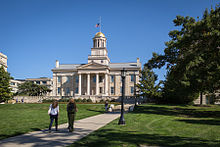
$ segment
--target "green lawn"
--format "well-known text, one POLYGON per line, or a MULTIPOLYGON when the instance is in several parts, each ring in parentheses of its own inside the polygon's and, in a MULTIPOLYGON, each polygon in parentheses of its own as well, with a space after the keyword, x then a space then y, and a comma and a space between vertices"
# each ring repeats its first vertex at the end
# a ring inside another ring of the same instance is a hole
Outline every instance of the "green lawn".
POLYGON ((72 146, 76 147, 81 146, 89 146, 94 147, 100 146, 111 147, 144 146, 190 146, 188 147, 197 146, 220 146, 220 106, 203 107, 191 106, 178 106, 158 105, 154 105, 144 105, 138 106, 134 112, 126 114, 125 117, 126 125, 122 126, 117 125, 118 119, 112 122, 106 126, 98 130, 86 137, 79 141, 74 143, 72 146))
MULTIPOLYGON (((50 119, 49 120, 49 116, 47 113, 50 104, 3 104, 5 105, 0 105, 0 139, 2 139, 13 136, 21 134, 32 131, 48 128, 50 119)), ((96 105, 78 104, 77 107, 78 107, 78 111, 76 115, 76 120, 103 113, 104 113, 104 105, 96 105)), ((67 123, 66 104, 59 104, 60 110, 59 120, 59 124, 66 123, 67 123)))

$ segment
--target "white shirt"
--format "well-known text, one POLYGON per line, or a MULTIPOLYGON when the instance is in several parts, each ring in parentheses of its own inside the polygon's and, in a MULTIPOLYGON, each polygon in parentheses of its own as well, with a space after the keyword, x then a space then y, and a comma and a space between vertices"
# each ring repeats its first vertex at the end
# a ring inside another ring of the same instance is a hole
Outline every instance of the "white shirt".
POLYGON ((59 112, 59 105, 55 108, 52 107, 52 105, 51 103, 49 109, 51 109, 51 110, 50 114, 53 115, 57 115, 59 112))

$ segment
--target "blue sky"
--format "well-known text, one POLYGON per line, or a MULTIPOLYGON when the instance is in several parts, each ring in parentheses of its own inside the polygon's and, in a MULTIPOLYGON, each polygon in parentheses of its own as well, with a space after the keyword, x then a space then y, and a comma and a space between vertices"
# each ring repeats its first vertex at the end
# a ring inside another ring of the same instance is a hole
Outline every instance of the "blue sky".
MULTIPOLYGON (((175 28, 172 21, 177 15, 197 17, 201 17, 206 7, 210 9, 212 4, 213 8, 218 2, 217 0, 0 0, 0 51, 8 56, 8 72, 16 79, 34 78, 43 77, 52 77, 51 69, 55 67, 55 61, 59 60, 61 64, 72 64, 87 63, 87 58, 90 53, 92 45, 92 39, 99 29, 95 28, 95 24, 99 22, 99 17, 102 16, 102 31, 107 38, 107 46, 109 57, 112 63, 121 62, 136 62, 136 57, 140 58, 142 65, 148 61, 151 57, 153 52, 162 53, 164 48, 164 42, 169 41, 168 33, 175 28)), ((165 70, 155 70, 160 79, 164 79, 165 70)))

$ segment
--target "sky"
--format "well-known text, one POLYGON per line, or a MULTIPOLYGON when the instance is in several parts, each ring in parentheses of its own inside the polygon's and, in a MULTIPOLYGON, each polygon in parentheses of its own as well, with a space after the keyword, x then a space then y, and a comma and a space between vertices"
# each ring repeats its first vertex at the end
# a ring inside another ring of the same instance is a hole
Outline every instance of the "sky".
MULTIPOLYGON (((162 54, 165 47, 164 43, 170 40, 168 34, 171 30, 178 29, 174 26, 173 21, 177 15, 186 16, 197 18, 198 15, 201 19, 203 12, 207 7, 210 11, 211 6, 215 7, 215 5, 219 3, 218 0, 0 0, 0 52, 8 56, 8 72, 16 79, 20 79, 46 77, 52 78, 52 70, 55 66, 55 61, 59 60, 60 64, 83 64, 87 63, 87 58, 91 53, 92 39, 99 30, 94 26, 98 23, 101 15, 102 32, 106 35, 107 41, 107 45, 108 53, 111 63, 126 62, 136 62, 138 56, 143 66, 152 56, 152 52, 154 52, 162 54)), ((155 70, 158 75, 159 79, 163 80, 166 72, 165 69, 155 70)))

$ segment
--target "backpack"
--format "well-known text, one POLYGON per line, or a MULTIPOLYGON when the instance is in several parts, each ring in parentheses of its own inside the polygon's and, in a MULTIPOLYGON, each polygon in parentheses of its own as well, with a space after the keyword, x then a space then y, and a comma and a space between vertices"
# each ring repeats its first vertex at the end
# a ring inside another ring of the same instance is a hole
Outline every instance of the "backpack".
POLYGON ((71 113, 75 113, 75 104, 73 103, 69 104, 68 105, 68 112, 71 113))

